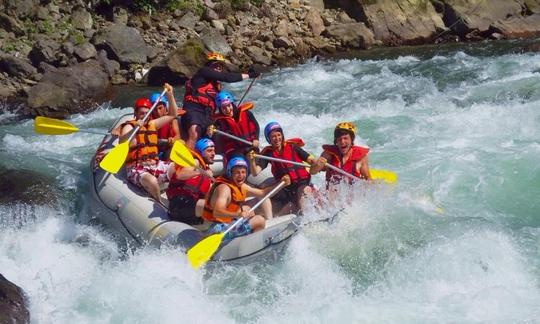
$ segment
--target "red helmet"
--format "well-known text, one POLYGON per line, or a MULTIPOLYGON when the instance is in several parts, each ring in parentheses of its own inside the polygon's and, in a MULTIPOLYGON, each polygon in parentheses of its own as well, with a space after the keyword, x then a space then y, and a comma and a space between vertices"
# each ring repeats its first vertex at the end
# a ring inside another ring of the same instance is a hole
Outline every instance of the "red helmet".
POLYGON ((144 107, 149 108, 151 108, 152 104, 149 99, 145 97, 138 98, 135 102, 134 108, 136 109, 144 107))

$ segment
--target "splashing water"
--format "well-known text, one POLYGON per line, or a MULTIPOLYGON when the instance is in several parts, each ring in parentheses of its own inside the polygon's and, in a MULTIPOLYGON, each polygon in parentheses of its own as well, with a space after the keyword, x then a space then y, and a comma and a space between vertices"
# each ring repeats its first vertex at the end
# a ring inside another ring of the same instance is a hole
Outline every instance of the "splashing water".
MULTIPOLYGON (((295 237, 281 259, 275 263, 260 262, 244 266, 225 265, 208 272, 191 270, 182 254, 171 249, 126 249, 110 231, 81 221, 91 217, 85 207, 89 198, 88 163, 100 140, 100 136, 80 133, 66 136, 48 137, 33 134, 31 121, 0 125, 0 158, 3 168, 35 171, 51 177, 61 191, 58 206, 43 206, 21 203, 0 205, 0 267, 3 275, 23 288, 29 297, 32 320, 38 323, 175 323, 179 321, 220 323, 377 322, 401 323, 438 322, 533 322, 540 318, 540 116, 540 54, 506 54, 481 57, 458 51, 426 58, 414 56, 377 60, 346 59, 330 62, 310 62, 298 67, 280 69, 258 81, 246 98, 255 102, 255 113, 262 127, 272 119, 282 123, 286 137, 302 137, 311 153, 320 154, 322 144, 331 142, 334 124, 345 119, 357 123, 359 142, 370 146, 370 167, 391 170, 399 175, 397 186, 360 185, 352 190, 345 188, 322 212, 309 205, 306 219, 313 220, 329 217, 341 209, 333 223, 310 223, 295 237)), ((130 109, 101 109, 88 115, 74 115, 69 121, 80 127, 106 131, 114 119, 130 109)), ((225 85, 239 98, 248 84, 225 85)), ((323 177, 315 176, 314 183, 323 187, 323 177)))

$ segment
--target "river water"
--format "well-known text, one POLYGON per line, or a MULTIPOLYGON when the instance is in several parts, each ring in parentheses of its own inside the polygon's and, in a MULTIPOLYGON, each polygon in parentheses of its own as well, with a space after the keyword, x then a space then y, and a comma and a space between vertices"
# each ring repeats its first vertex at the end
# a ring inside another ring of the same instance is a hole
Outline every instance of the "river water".
MULTIPOLYGON (((317 224, 304 227, 277 262, 261 262, 243 266, 225 266, 211 272, 191 270, 183 254, 172 249, 132 248, 116 238, 105 227, 89 224, 89 162, 101 136, 80 133, 67 136, 50 137, 33 134, 32 121, 4 122, 0 127, 0 167, 33 171, 48 178, 59 193, 49 204, 15 203, 0 204, 0 273, 26 290, 33 323, 228 323, 241 322, 272 323, 506 323, 510 322, 537 323, 540 316, 540 54, 500 51, 491 43, 477 45, 472 51, 466 45, 439 51, 435 48, 418 49, 413 53, 395 51, 383 58, 344 59, 309 63, 268 73, 256 83, 246 99, 255 103, 254 111, 262 127, 273 119, 283 124, 286 137, 303 137, 308 151, 319 154, 323 143, 330 142, 334 124, 347 119, 358 125, 358 143, 370 145, 370 167, 395 171, 399 177, 397 185, 360 185, 351 192, 346 190, 321 213, 308 208, 307 217, 313 220, 346 206, 333 224, 317 224)), ((124 105, 111 105, 89 114, 72 116, 69 121, 83 128, 105 131, 116 117, 131 110, 124 105)), ((248 82, 225 86, 240 97, 248 82)), ((515 43, 501 43, 503 48, 512 48, 515 43)), ((314 182, 322 185, 322 176, 316 176, 314 182)))

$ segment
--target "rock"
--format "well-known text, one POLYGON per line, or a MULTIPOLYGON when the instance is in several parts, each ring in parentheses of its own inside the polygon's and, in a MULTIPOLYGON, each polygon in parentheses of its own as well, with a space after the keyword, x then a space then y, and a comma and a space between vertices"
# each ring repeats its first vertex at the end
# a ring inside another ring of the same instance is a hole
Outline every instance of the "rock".
POLYGON ((255 46, 249 46, 247 49, 247 54, 255 63, 259 63, 263 65, 270 65, 271 63, 271 57, 262 48, 255 46))
POLYGON ((37 69, 33 66, 27 60, 19 58, 9 55, 0 55, 0 71, 8 73, 11 77, 15 77, 24 78, 32 77, 37 73, 37 69))
POLYGON ((183 43, 172 52, 161 62, 152 67, 147 74, 147 84, 153 86, 160 86, 165 82, 175 85, 184 83, 186 79, 194 75, 199 68, 205 64, 206 60, 204 50, 204 45, 199 39, 192 39, 183 43))
POLYGON ((190 11, 183 15, 178 22, 179 26, 185 29, 194 29, 196 24, 200 19, 200 18, 190 11))
POLYGON ((288 36, 289 30, 287 21, 284 19, 283 19, 279 21, 274 30, 275 37, 288 36))
POLYGON ((218 52, 226 56, 230 54, 232 50, 227 41, 217 30, 209 28, 205 28, 201 33, 201 37, 200 38, 205 47, 210 51, 214 52, 218 52))
POLYGON ((24 203, 34 205, 42 205, 53 206, 57 201, 57 197, 60 193, 58 189, 50 184, 55 184, 55 180, 34 171, 21 169, 6 169, 0 166, 0 175, 3 180, 0 184, 0 204, 7 204, 24 203))
POLYGON ((113 21, 115 24, 126 25, 127 25, 129 16, 127 11, 124 8, 120 7, 114 7, 113 12, 113 21))
POLYGON ((90 43, 88 42, 82 43, 84 44, 79 45, 74 48, 74 52, 75 56, 79 58, 81 61, 85 61, 91 58, 94 58, 97 54, 96 48, 90 43))
POLYGON ((374 36, 372 32, 362 23, 346 23, 342 24, 335 24, 327 27, 324 33, 326 36, 334 38, 341 42, 342 46, 348 47, 359 48, 365 49, 370 47, 374 42, 374 36))
POLYGON ((57 69, 56 67, 45 62, 40 62, 38 67, 38 71, 42 72, 40 73, 52 72, 57 71, 57 69))
POLYGON ((33 109, 33 115, 43 115, 55 117, 63 117, 75 113, 86 111, 93 106, 96 102, 101 103, 108 94, 109 86, 109 76, 104 70, 100 63, 94 60, 88 61, 54 71, 45 73, 39 83, 28 90, 28 106, 33 109))
POLYGON ((25 30, 23 26, 15 19, 3 13, 0 13, 0 27, 4 29, 9 32, 13 32, 16 36, 21 36, 25 34, 25 30))
POLYGON ((120 65, 121 64, 116 61, 108 59, 108 57, 106 51, 102 50, 98 52, 97 57, 98 62, 99 62, 107 74, 111 77, 115 74, 120 70, 120 65))
POLYGON ((206 8, 205 13, 204 11, 203 17, 206 21, 211 22, 212 20, 216 20, 220 19, 220 17, 214 10, 210 8, 206 8))
POLYGON ((298 57, 305 58, 309 58, 311 53, 309 46, 305 43, 304 43, 300 37, 299 37, 294 40, 294 41, 296 44, 296 46, 294 48, 295 53, 298 57))
POLYGON ((309 10, 305 18, 305 22, 309 27, 313 35, 314 36, 318 36, 325 30, 325 26, 323 20, 321 16, 317 10, 309 10))
POLYGON ((111 57, 124 65, 135 63, 143 64, 147 62, 147 47, 145 42, 136 28, 115 24, 110 27, 102 31, 95 35, 92 41, 97 49, 105 49, 109 55, 111 57))
POLYGON ((27 308, 25 300, 24 293, 21 288, 7 280, 4 276, 0 274, 0 323, 30 323, 30 314, 27 308))
POLYGON ((221 32, 223 32, 225 31, 225 27, 223 23, 219 20, 212 20, 212 26, 217 30, 221 32))
POLYGON ((42 20, 46 20, 49 19, 50 15, 49 11, 47 7, 39 6, 41 7, 38 7, 36 15, 38 19, 42 20))
POLYGON ((74 51, 75 48, 72 42, 68 41, 67 41, 62 44, 62 48, 63 52, 69 55, 72 55, 74 51))
POLYGON ((496 21, 503 21, 512 16, 518 17, 521 16, 522 7, 518 1, 496 0, 482 1, 443 0, 446 5, 444 15, 444 21, 447 26, 453 26, 452 29, 461 36, 468 34, 476 29, 479 33, 487 33, 492 23, 496 21))
POLYGON ((84 30, 92 29, 93 25, 93 19, 91 14, 82 7, 77 7, 71 14, 71 23, 75 29, 84 30))
POLYGON ((289 48, 294 46, 294 44, 289 38, 285 37, 278 37, 273 40, 272 45, 276 48, 289 48))
POLYGON ((307 5, 313 8, 317 9, 321 11, 323 11, 325 8, 324 0, 307 0, 305 1, 306 5, 307 5))
POLYGON ((34 45, 28 56, 33 65, 36 66, 40 64, 38 63, 45 62, 54 65, 58 64, 56 54, 60 48, 60 44, 55 41, 48 39, 39 39, 34 45))
POLYGON ((356 0, 352 9, 348 11, 357 20, 366 22, 372 28, 375 39, 383 41, 384 44, 391 45, 396 45, 407 44, 411 45, 424 43, 433 39, 439 32, 445 28, 443 21, 433 6, 429 1, 403 1, 399 2, 391 0, 382 0, 365 4, 360 0, 356 0))
POLYGON ((21 19, 34 17, 40 4, 40 0, 17 0, 15 1, 1 1, 0 4, 4 4, 6 8, 6 12, 12 16, 12 17, 21 19))
POLYGON ((496 38, 495 34, 500 34, 499 38, 515 38, 522 37, 527 38, 540 36, 540 14, 535 14, 525 17, 512 17, 506 20, 502 21, 497 21, 492 24, 490 28, 490 32, 492 32, 492 37, 496 38))

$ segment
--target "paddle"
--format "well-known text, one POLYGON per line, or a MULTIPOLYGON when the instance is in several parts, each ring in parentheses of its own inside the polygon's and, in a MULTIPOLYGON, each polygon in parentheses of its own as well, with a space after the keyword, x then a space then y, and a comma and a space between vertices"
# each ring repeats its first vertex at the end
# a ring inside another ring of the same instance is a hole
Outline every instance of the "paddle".
POLYGON ((80 129, 74 125, 66 121, 41 116, 37 116, 34 121, 34 128, 35 132, 39 134, 52 135, 64 135, 71 134, 77 132, 81 132, 102 135, 108 135, 108 133, 104 132, 95 131, 86 129, 80 129))
MULTIPOLYGON (((238 220, 231 225, 228 229, 221 233, 213 234, 207 237, 200 241, 192 247, 187 251, 187 257, 189 262, 193 268, 198 268, 208 261, 214 254, 219 247, 225 235, 236 227, 247 219, 239 218, 238 220)), ((261 205, 264 201, 272 196, 286 184, 283 181, 273 189, 266 195, 261 199, 251 208, 249 212, 253 211, 261 205)))
POLYGON ((255 78, 250 82, 250 84, 244 93, 239 102, 237 105, 238 106, 240 106, 247 94, 251 89, 256 80, 261 77, 262 74, 255 78))
POLYGON ((170 159, 177 164, 183 167, 193 167, 195 168, 204 175, 211 179, 212 181, 216 181, 214 177, 207 173, 207 171, 198 166, 195 161, 191 153, 187 147, 179 141, 175 141, 171 150, 170 159))
MULTIPOLYGON (((370 174, 373 180, 382 180, 386 182, 391 184, 396 182, 397 178, 396 174, 391 171, 385 170, 370 169, 370 174)), ((306 163, 296 162, 291 161, 283 159, 276 158, 258 154, 255 154, 255 158, 264 159, 271 161, 287 163, 294 165, 305 167, 310 167, 310 165, 306 163)), ((351 174, 337 167, 327 163, 325 166, 343 175, 351 178, 355 180, 362 180, 362 179, 351 174)))
MULTIPOLYGON (((101 168, 110 173, 116 174, 124 163, 129 151, 129 144, 133 138, 137 133, 141 126, 137 125, 128 138, 128 139, 120 143, 107 153, 99 164, 101 168)), ((165 89, 151 107, 143 118, 142 121, 143 125, 145 123, 160 101, 162 96, 168 91, 165 89)))

